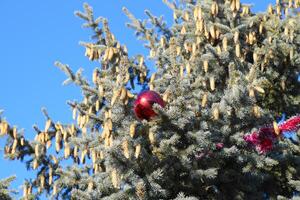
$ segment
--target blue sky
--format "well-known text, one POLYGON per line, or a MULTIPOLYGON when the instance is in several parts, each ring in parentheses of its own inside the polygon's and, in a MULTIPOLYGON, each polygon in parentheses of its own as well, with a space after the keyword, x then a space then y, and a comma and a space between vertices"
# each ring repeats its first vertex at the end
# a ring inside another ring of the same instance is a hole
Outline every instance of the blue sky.
MULTIPOLYGON (((102 16, 109 19, 109 23, 112 31, 120 42, 128 47, 129 55, 146 54, 141 42, 137 41, 132 30, 126 27, 125 23, 129 21, 121 10, 124 5, 138 18, 145 18, 144 10, 148 9, 156 15, 164 15, 170 26, 172 21, 172 12, 159 0, 117 0, 105 1, 101 0, 71 1, 50 0, 46 1, 34 0, 19 1, 15 0, 0 0, 0 22, 1 26, 0 39, 0 108, 5 110, 4 115, 10 123, 15 124, 20 128, 24 128, 26 137, 30 138, 34 137, 32 125, 37 123, 42 129, 44 125, 44 117, 40 111, 42 107, 46 107, 53 120, 66 123, 71 121, 71 113, 69 108, 66 104, 67 100, 81 99, 81 94, 79 89, 71 85, 63 87, 61 83, 65 80, 65 75, 52 64, 57 60, 70 65, 75 70, 83 66, 86 77, 90 77, 93 68, 100 65, 95 62, 89 62, 84 55, 84 50, 77 42, 82 41, 90 41, 90 31, 81 28, 82 20, 74 16, 74 10, 82 10, 82 3, 87 2, 94 7, 95 16, 102 16)), ((19 177, 13 184, 14 189, 22 184, 24 178, 32 176, 32 172, 27 172, 24 164, 14 161, 7 161, 3 159, 3 152, 0 151, 0 179, 15 174, 19 177)), ((254 11, 264 11, 269 3, 274 3, 276 0, 245 0, 241 2, 254 3, 254 11)), ((3 148, 3 139, 0 139, 0 144, 3 148)))

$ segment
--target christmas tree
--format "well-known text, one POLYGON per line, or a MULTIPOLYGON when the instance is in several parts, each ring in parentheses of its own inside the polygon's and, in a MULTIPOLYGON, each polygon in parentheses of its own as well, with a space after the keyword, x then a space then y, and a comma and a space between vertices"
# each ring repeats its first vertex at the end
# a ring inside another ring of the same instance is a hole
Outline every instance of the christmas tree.
MULTIPOLYGON (((107 19, 101 17, 95 18, 92 8, 88 4, 84 4, 84 12, 75 13, 86 22, 82 25, 93 30, 93 41, 80 43, 86 50, 85 57, 101 66, 95 68, 91 79, 84 78, 81 70, 74 72, 67 64, 55 63, 67 76, 66 84, 72 83, 78 86, 84 95, 82 101, 69 101, 74 122, 70 124, 63 124, 51 118, 45 109, 41 109, 46 118, 45 127, 34 126, 37 135, 33 141, 28 140, 22 132, 4 118, 0 117, 0 135, 8 138, 4 149, 6 158, 24 162, 28 169, 36 172, 36 178, 25 181, 23 199, 35 199, 45 192, 49 198, 60 199, 245 199, 281 199, 296 198, 300 191, 300 148, 298 140, 300 121, 299 111, 300 27, 299 0, 277 1, 275 5, 270 5, 265 13, 252 13, 250 4, 243 4, 238 0, 183 0, 179 2, 163 1, 174 12, 174 20, 172 26, 168 27, 162 17, 157 17, 146 10, 147 20, 138 20, 127 8, 122 9, 131 21, 127 27, 134 29, 138 38, 145 41, 145 45, 149 50, 149 56, 138 55, 129 58, 127 48, 118 41, 110 30, 107 19), (150 73, 146 59, 152 60, 155 66, 155 73, 150 73)), ((7 195, 7 183, 4 184, 4 193, 0 182, 0 194, 7 195)))
POLYGON ((13 199, 11 198, 11 194, 17 192, 9 189, 10 183, 16 178, 13 176, 8 178, 7 178, 3 180, 0 180, 0 199, 3 200, 9 200, 13 199))

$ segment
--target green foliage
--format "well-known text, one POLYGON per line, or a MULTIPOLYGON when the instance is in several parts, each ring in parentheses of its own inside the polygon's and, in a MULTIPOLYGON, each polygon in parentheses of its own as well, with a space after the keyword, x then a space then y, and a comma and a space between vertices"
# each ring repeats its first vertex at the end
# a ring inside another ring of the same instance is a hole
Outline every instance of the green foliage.
POLYGON ((4 119, 0 119, 1 124, 0 135, 9 135, 5 149, 6 158, 25 161, 29 170, 36 170, 36 179, 25 181, 24 188, 24 199, 34 199, 44 191, 50 198, 63 199, 181 199, 189 200, 200 199, 262 199, 266 195, 272 199, 283 199, 292 198, 295 191, 299 191, 300 169, 300 147, 286 139, 278 139, 270 152, 261 155, 243 141, 244 135, 274 121, 274 117, 284 112, 291 116, 299 113, 299 84, 296 79, 300 64, 300 15, 296 8, 300 6, 300 1, 278 1, 275 6, 270 6, 265 13, 252 14, 250 5, 242 4, 237 0, 212 0, 198 1, 188 0, 172 3, 164 0, 164 3, 174 11, 174 24, 168 28, 162 17, 153 16, 150 11, 144 11, 149 20, 138 20, 127 8, 122 9, 131 21, 127 27, 134 29, 138 39, 144 40, 149 52, 149 57, 138 55, 130 58, 126 46, 120 44, 110 31, 107 20, 101 17, 95 19, 92 8, 84 3, 84 11, 74 13, 86 22, 82 25, 93 30, 93 42, 79 42, 86 50, 85 56, 102 67, 95 69, 91 81, 84 78, 80 69, 75 74, 68 65, 58 62, 54 64, 68 76, 64 84, 74 83, 83 91, 83 98, 81 102, 72 101, 68 102, 73 111, 74 123, 64 124, 53 120, 43 108, 46 119, 45 129, 34 126, 37 135, 34 141, 25 140, 22 132, 13 127, 4 119), (163 109, 156 104, 152 107, 158 114, 155 119, 148 121, 138 121, 131 110, 138 91, 134 90, 137 83, 161 94, 167 106, 163 109), (146 58, 155 62, 156 72, 149 75, 149 68, 145 62, 146 58), (217 147, 217 143, 222 143, 224 147, 217 147))
POLYGON ((10 200, 12 199, 11 194, 13 193, 17 193, 14 191, 9 189, 10 185, 13 180, 15 180, 16 177, 15 176, 11 176, 11 177, 1 180, 0 181, 0 199, 3 200, 10 200))

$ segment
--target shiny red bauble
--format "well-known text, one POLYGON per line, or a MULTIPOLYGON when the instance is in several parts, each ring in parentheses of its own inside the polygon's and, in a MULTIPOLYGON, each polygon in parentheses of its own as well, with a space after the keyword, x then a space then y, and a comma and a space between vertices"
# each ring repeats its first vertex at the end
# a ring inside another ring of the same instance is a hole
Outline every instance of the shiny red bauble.
POLYGON ((157 93, 153 91, 145 91, 140 93, 134 103, 134 110, 136 117, 142 120, 144 119, 149 120, 155 116, 156 114, 152 108, 152 105, 155 103, 159 104, 162 107, 166 106, 163 100, 158 93, 157 93))

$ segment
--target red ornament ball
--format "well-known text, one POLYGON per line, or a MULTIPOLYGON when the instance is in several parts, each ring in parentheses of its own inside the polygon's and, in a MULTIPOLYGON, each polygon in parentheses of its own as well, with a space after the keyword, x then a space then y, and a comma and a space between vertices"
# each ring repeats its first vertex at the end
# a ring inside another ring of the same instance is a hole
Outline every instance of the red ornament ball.
POLYGON ((157 93, 153 91, 145 91, 140 93, 134 103, 134 110, 136 117, 142 120, 144 119, 149 120, 156 115, 156 114, 152 108, 152 105, 155 103, 159 104, 162 107, 166 106, 163 100, 158 93, 157 93))

